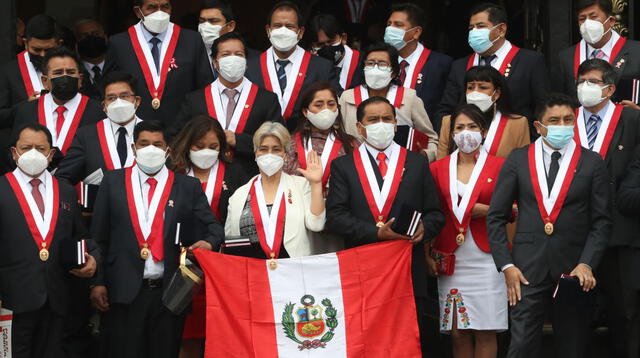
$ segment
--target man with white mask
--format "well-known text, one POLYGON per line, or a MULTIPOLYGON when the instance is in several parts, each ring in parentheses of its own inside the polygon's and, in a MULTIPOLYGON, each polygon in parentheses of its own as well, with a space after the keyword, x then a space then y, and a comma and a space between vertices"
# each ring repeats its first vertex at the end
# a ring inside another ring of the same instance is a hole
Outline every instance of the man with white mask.
POLYGON ((174 131, 181 129, 185 123, 195 116, 200 115, 205 115, 218 120, 225 131, 227 141, 233 152, 234 157, 242 166, 243 170, 249 177, 258 173, 258 169, 255 163, 252 139, 253 133, 265 122, 270 121, 283 123, 278 98, 275 94, 260 87, 245 77, 246 63, 246 45, 241 35, 235 32, 230 32, 223 35, 212 44, 212 62, 219 75, 217 79, 205 87, 188 94, 183 102, 176 122, 177 126, 174 131))
POLYGON ((94 279, 91 298, 95 306, 102 312, 109 311, 110 330, 107 339, 111 357, 159 357, 174 358, 178 355, 184 320, 184 313, 172 313, 163 303, 162 296, 179 264, 180 248, 217 250, 224 237, 223 227, 217 220, 197 179, 170 171, 165 165, 170 149, 166 143, 162 122, 147 120, 137 124, 134 130, 132 146, 137 164, 131 167, 108 172, 102 182, 96 202, 92 226, 92 235, 100 247, 101 257, 98 261, 99 273, 94 279), (194 229, 200 225, 207 229, 202 236, 196 235, 194 229))
POLYGON ((293 131, 297 124, 297 113, 299 113, 301 90, 314 82, 323 81, 330 81, 341 91, 339 84, 339 71, 332 62, 318 56, 314 56, 300 47, 297 43, 302 39, 305 30, 301 11, 295 3, 288 1, 283 1, 276 4, 270 12, 265 29, 272 46, 258 57, 249 59, 246 77, 254 83, 276 94, 280 103, 282 116, 289 131, 293 131))
POLYGON ((623 37, 613 28, 617 21, 613 12, 612 1, 606 0, 580 0, 574 2, 576 15, 582 40, 576 44, 562 50, 557 57, 559 61, 553 74, 555 90, 560 91, 570 96, 577 104, 578 100, 575 83, 579 65, 588 59, 602 59, 612 65, 617 77, 615 83, 617 88, 612 98, 613 102, 620 102, 624 105, 639 109, 640 99, 638 95, 640 87, 640 42, 623 37))

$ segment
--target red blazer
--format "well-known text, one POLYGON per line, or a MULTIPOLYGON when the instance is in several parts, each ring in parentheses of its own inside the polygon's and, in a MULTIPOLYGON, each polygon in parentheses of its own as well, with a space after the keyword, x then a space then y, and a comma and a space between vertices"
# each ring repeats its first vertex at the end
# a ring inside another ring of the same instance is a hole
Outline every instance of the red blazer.
MULTIPOLYGON (((438 250, 447 253, 454 253, 458 246, 455 239, 459 233, 456 227, 456 219, 452 210, 452 206, 449 187, 449 163, 451 155, 434 162, 430 166, 431 171, 440 197, 441 209, 445 216, 445 225, 435 240, 433 247, 438 250)), ((468 214, 476 203, 489 205, 493 193, 500 169, 505 159, 489 155, 486 160, 484 167, 475 186, 480 186, 470 199, 467 209, 468 214)), ((483 252, 490 252, 485 218, 471 219, 469 226, 472 232, 476 244, 483 252)))

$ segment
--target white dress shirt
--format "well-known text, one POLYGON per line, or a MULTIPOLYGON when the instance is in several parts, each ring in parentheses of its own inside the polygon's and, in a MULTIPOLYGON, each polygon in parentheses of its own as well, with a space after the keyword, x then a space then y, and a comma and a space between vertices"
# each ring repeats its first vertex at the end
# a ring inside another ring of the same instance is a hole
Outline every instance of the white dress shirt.
MULTIPOLYGON (((234 97, 234 100, 237 106, 238 101, 242 92, 243 86, 245 79, 243 78, 239 85, 234 88, 229 88, 225 86, 219 80, 215 80, 218 82, 217 87, 221 101, 222 106, 222 110, 226 116, 228 101, 229 99, 226 94, 223 93, 225 89, 235 89, 237 92, 234 97)), ((234 107, 232 113, 235 109, 234 107)))
POLYGON ((408 56, 405 58, 400 57, 402 56, 398 56, 398 63, 400 63, 404 60, 411 64, 411 63, 417 55, 418 57, 418 53, 422 53, 422 49, 425 47, 419 42, 418 43, 416 49, 408 56))
MULTIPOLYGON (((491 62, 491 66, 498 70, 500 70, 499 65, 501 66, 504 60, 512 47, 512 45, 507 39, 503 44, 494 54, 497 57, 491 62)), ((478 64, 482 65, 480 62, 481 60, 480 58, 478 64)))
POLYGON ((93 70, 94 66, 98 66, 102 75, 104 68, 105 62, 104 60, 98 64, 94 64, 86 61, 82 61, 83 65, 87 71, 89 76, 92 83, 95 83, 94 78, 95 74, 93 70))
MULTIPOLYGON (((164 269, 164 261, 155 262, 153 259, 153 255, 150 255, 145 262, 143 277, 145 279, 158 279, 163 277, 164 269)), ((148 215, 148 197, 150 186, 147 181, 150 177, 136 166, 136 168, 139 172, 139 178, 142 196, 143 204, 145 208, 145 214, 148 215)), ((161 186, 161 183, 166 183, 168 176, 168 169, 164 166, 154 177, 158 182, 155 194, 161 195, 158 191, 161 186)), ((159 207, 158 210, 162 210, 164 209, 159 207)), ((164 211, 163 216, 164 218, 164 211)))
MULTIPOLYGON (((298 63, 302 61, 305 52, 306 51, 296 44, 296 48, 290 56, 286 59, 290 61, 285 67, 285 71, 287 82, 287 88, 295 82, 295 80, 291 75, 291 71, 294 63, 298 63)), ((286 60, 280 58, 276 55, 274 50, 273 63, 277 72, 280 66, 276 61, 281 60, 286 60)))
POLYGON ((551 156, 556 151, 560 153, 561 155, 558 161, 558 164, 561 165, 563 159, 567 149, 567 146, 564 147, 558 150, 552 148, 543 140, 542 139, 543 144, 542 149, 543 147, 543 159, 546 175, 548 177, 549 170, 552 159, 551 156))
MULTIPOLYGON (((600 50, 603 51, 604 55, 601 59, 606 61, 610 61, 611 54, 614 46, 620 37, 620 35, 611 28, 611 36, 609 40, 600 50)), ((591 44, 587 44, 587 48, 586 59, 591 59, 593 51, 596 50, 591 44)))
POLYGON ((389 166, 390 159, 395 152, 399 146, 395 145, 394 146, 395 142, 392 142, 385 150, 381 151, 373 147, 368 143, 366 141, 362 143, 364 143, 365 147, 368 152, 375 160, 377 164, 380 164, 377 158, 377 155, 382 152, 386 155, 385 163, 389 166))
MULTIPOLYGON (((143 29, 142 33, 148 45, 150 50, 153 48, 153 44, 150 41, 154 36, 154 35, 150 33, 142 23, 141 24, 141 28, 143 29)), ((162 54, 161 52, 162 48, 162 44, 166 35, 167 31, 165 29, 165 31, 156 35, 155 36, 155 37, 159 39, 160 41, 158 44, 158 49, 161 56, 162 54)), ((159 60, 162 61, 162 59, 159 60)))
MULTIPOLYGON (((63 143, 57 144, 57 138, 59 134, 56 130, 58 117, 57 108, 60 106, 54 102, 52 95, 45 95, 44 100, 44 109, 52 116, 53 120, 53 128, 48 128, 54 137, 54 146, 62 145, 63 143)), ((80 103, 82 97, 80 93, 77 93, 74 97, 62 105, 65 107, 65 111, 63 112, 64 120, 67 121, 73 120, 73 118, 69 118, 70 109, 76 109, 80 103)))

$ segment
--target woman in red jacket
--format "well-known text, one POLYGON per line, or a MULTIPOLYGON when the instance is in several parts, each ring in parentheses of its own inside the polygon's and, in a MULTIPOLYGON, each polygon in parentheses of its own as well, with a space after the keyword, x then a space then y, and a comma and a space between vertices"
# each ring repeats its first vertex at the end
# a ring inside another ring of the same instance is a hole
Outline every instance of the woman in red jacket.
POLYGON ((462 105, 453 115, 450 127, 451 143, 455 143, 454 151, 446 157, 431 164, 431 171, 437 186, 446 220, 444 229, 433 242, 428 260, 430 271, 438 277, 440 309, 440 331, 452 334, 454 357, 496 357, 497 352, 496 331, 506 330, 508 326, 507 294, 503 274, 497 271, 490 252, 485 220, 491 198, 503 159, 488 154, 481 145, 490 125, 481 111, 474 105, 462 105))

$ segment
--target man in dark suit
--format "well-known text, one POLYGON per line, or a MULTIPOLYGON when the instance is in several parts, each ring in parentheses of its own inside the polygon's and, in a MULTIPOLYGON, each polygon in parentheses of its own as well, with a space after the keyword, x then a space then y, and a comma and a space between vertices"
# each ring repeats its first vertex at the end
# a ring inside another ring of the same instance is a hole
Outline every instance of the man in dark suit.
POLYGON ((436 120, 438 129, 442 116, 452 113, 454 107, 458 105, 465 94, 464 79, 466 71, 470 68, 477 65, 486 66, 490 65, 500 71, 505 77, 511 93, 513 111, 532 119, 536 105, 549 91, 549 78, 543 55, 534 51, 519 48, 512 44, 506 39, 507 29, 507 15, 503 7, 490 3, 482 3, 472 9, 469 24, 469 44, 475 52, 471 55, 454 61, 449 75, 436 120))
POLYGON ((52 138, 47 128, 36 123, 23 126, 17 133, 17 139, 11 151, 18 168, 0 178, 0 224, 4 231, 0 238, 0 261, 4 263, 0 269, 0 306, 13 311, 12 334, 12 356, 17 358, 40 357, 62 357, 66 316, 69 311, 70 274, 84 278, 92 277, 96 270, 95 247, 88 239, 89 253, 85 253, 86 263, 82 267, 68 271, 66 260, 68 242, 89 238, 82 223, 74 188, 54 178, 46 169, 53 156, 52 138))
POLYGON ((554 89, 572 97, 574 103, 578 104, 575 82, 577 78, 578 66, 586 60, 595 58, 605 60, 612 65, 617 76, 616 84, 617 89, 612 101, 621 102, 625 105, 640 109, 637 105, 640 104, 637 94, 640 89, 640 42, 624 38, 613 29, 616 19, 612 9, 612 2, 605 0, 581 0, 575 2, 576 13, 581 34, 583 39, 578 43, 561 51, 558 58, 559 62, 554 68, 554 89), (632 98, 633 93, 636 93, 636 98, 632 98))
POLYGON ((391 239, 409 240, 414 243, 412 272, 418 317, 424 349, 425 300, 427 295, 426 285, 427 277, 423 239, 430 240, 436 236, 444 224, 444 217, 439 208, 439 200, 435 185, 430 173, 428 160, 417 153, 411 152, 393 142, 393 135, 397 122, 394 108, 387 99, 380 97, 371 97, 361 103, 357 110, 358 132, 366 141, 352 153, 336 159, 331 163, 331 179, 327 203, 327 228, 345 238, 345 246, 349 248, 391 239), (391 213, 405 213, 404 207, 421 212, 423 217, 413 238, 392 231, 393 222, 403 218, 391 217, 391 213), (376 207, 374 197, 380 197, 381 206, 388 202, 392 203, 387 211, 376 207), (388 185, 392 188, 385 197, 381 189, 388 185))
POLYGON ((271 92, 259 87, 244 77, 244 71, 246 67, 246 49, 245 42, 237 32, 231 32, 223 35, 214 42, 212 48, 212 58, 216 71, 220 74, 217 80, 206 87, 195 91, 187 95, 178 115, 176 132, 189 120, 197 115, 207 115, 218 120, 225 130, 227 142, 234 151, 234 158, 239 161, 247 175, 252 176, 259 173, 256 164, 252 138, 255 131, 266 121, 283 122, 277 96, 271 92))
POLYGON ((141 118, 158 119, 170 126, 174 121, 185 95, 212 82, 213 76, 210 63, 206 53, 202 39, 197 32, 182 28, 170 22, 171 4, 169 0, 135 0, 133 10, 135 14, 141 21, 124 32, 110 37, 105 66, 105 73, 115 70, 127 72, 139 79, 136 92, 141 98, 141 103, 137 113, 141 118))
POLYGON ((296 115, 299 111, 301 92, 307 86, 318 81, 329 81, 333 83, 339 88, 338 82, 339 78, 337 70, 330 61, 320 57, 314 56, 297 45, 304 33, 302 13, 296 4, 288 1, 282 1, 273 6, 268 18, 269 24, 265 26, 266 31, 272 46, 257 58, 249 58, 246 77, 255 84, 276 94, 279 99, 282 115, 289 130, 293 131, 297 125, 296 115))
POLYGON ((164 128, 162 122, 148 120, 137 124, 134 133, 134 150, 137 163, 132 167, 108 172, 103 179, 96 201, 92 225, 92 232, 103 256, 98 262, 99 270, 92 289, 91 298, 98 309, 108 312, 109 326, 107 335, 109 342, 108 357, 178 357, 185 314, 173 314, 163 303, 162 296, 179 265, 180 243, 191 248, 217 249, 223 240, 223 228, 214 215, 198 180, 187 176, 169 171, 164 164, 169 151, 164 135, 164 128), (202 237, 195 237, 194 229, 200 225, 207 226, 206 234, 202 237))
POLYGON ((102 100, 103 96, 103 84, 102 84, 107 46, 107 37, 103 27, 98 21, 89 19, 84 19, 77 22, 74 27, 74 33, 77 40, 76 49, 81 59, 81 70, 83 73, 83 80, 82 93, 92 98, 102 100))
POLYGON ((491 251, 498 270, 504 272, 511 311, 511 340, 508 357, 542 357, 542 328, 549 311, 553 311, 553 327, 556 340, 556 355, 563 357, 586 357, 592 307, 588 304, 565 305, 551 298, 562 274, 578 277, 580 287, 575 290, 585 291, 575 295, 585 295, 597 285, 592 270, 596 269, 603 255, 611 231, 610 198, 605 165, 599 155, 582 147, 572 140, 576 117, 569 97, 561 94, 551 95, 540 104, 534 124, 541 138, 528 146, 513 151, 503 165, 491 201, 487 221, 491 251), (518 229, 510 251, 505 225, 511 221, 514 201, 518 204, 518 229))
POLYGON ((399 55, 398 59, 401 71, 399 77, 404 87, 415 89, 417 94, 422 100, 430 118, 436 118, 437 107, 441 100, 452 61, 451 57, 429 49, 419 42, 423 29, 420 24, 424 23, 424 11, 414 3, 403 3, 392 6, 392 11, 387 22, 387 27, 384 41, 397 48, 399 55))
POLYGON ((52 162, 52 167, 56 167, 69 148, 77 131, 81 126, 94 124, 104 117, 100 103, 79 93, 82 81, 79 61, 76 54, 63 47, 48 51, 44 59, 42 68, 43 72, 42 80, 44 88, 51 92, 41 96, 36 101, 24 102, 14 108, 14 130, 26 124, 39 123, 46 126, 53 135, 53 146, 58 149, 52 162))
POLYGON ((621 180, 631 162, 633 151, 640 143, 640 111, 611 102, 616 92, 616 72, 607 61, 599 59, 585 60, 579 67, 577 92, 578 98, 582 105, 578 110, 576 127, 580 145, 599 153, 604 158, 608 173, 608 179, 612 202, 612 233, 603 260, 600 272, 605 294, 608 300, 607 309, 613 349, 616 357, 639 356, 638 345, 630 334, 634 332, 640 333, 640 298, 625 278, 630 270, 629 258, 636 238, 636 233, 640 231, 640 225, 636 217, 623 215, 616 204, 617 190, 621 180))

